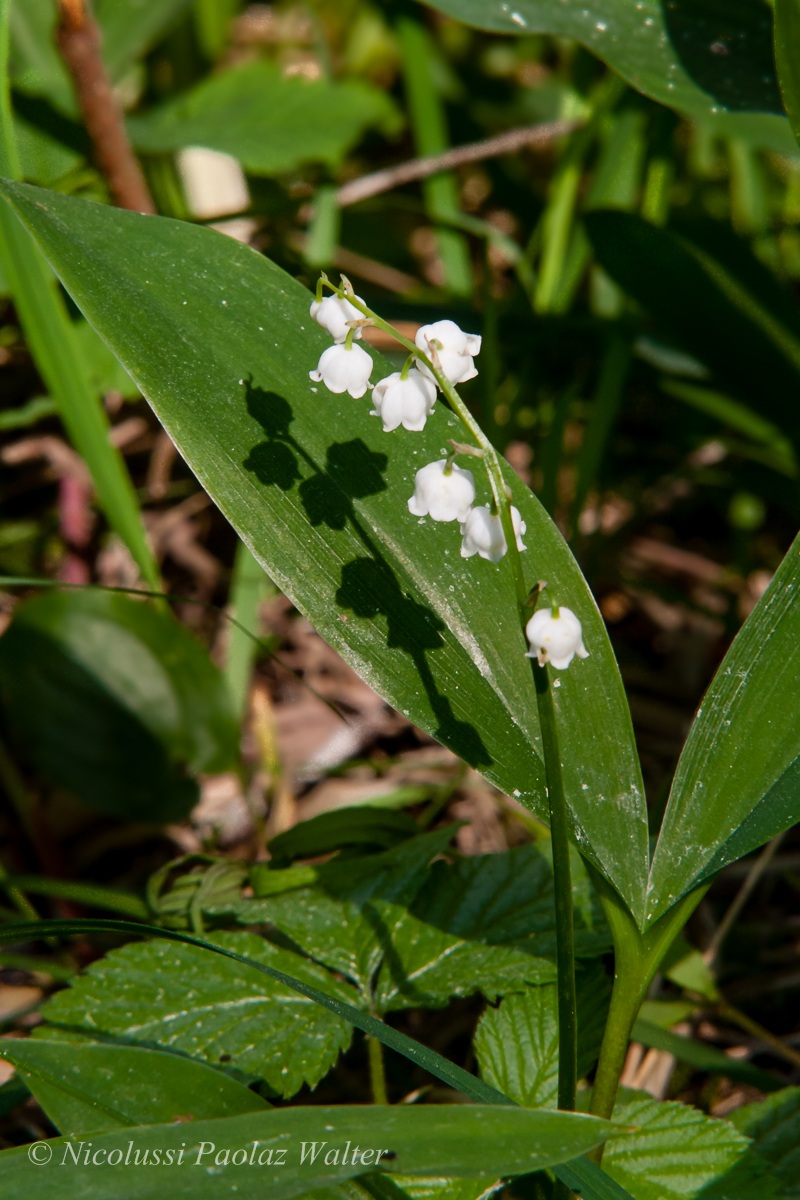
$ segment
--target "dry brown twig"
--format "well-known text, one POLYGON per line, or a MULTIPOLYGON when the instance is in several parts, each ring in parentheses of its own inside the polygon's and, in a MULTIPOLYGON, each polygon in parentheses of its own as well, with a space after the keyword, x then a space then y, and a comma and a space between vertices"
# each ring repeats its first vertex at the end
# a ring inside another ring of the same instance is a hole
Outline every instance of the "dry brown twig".
POLYGON ((450 149, 440 154, 421 157, 361 177, 343 185, 337 192, 336 199, 339 207, 345 207, 411 182, 427 178, 437 173, 470 163, 477 162, 511 153, 523 148, 542 147, 575 130, 579 123, 566 121, 557 121, 513 129, 487 139, 450 149))
POLYGON ((140 166, 129 143, 121 112, 102 58, 100 31, 87 6, 87 0, 58 0, 59 16, 56 38, 59 51, 73 80, 86 129, 92 143, 97 164, 107 181, 114 203, 125 209, 153 214, 156 210, 140 166))

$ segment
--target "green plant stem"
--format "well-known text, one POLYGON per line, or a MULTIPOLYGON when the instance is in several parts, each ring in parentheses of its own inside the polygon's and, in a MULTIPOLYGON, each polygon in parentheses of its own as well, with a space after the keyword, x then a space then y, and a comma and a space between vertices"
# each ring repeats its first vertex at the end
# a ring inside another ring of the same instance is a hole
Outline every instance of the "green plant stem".
POLYGON ((452 410, 459 418, 481 452, 487 470, 495 506, 500 515, 513 573, 520 618, 525 614, 528 591, 525 581, 511 516, 511 506, 503 475, 500 456, 471 414, 454 387, 425 353, 413 342, 354 296, 326 280, 328 287, 339 296, 344 297, 357 309, 370 318, 373 325, 387 333, 403 346, 431 371, 452 410))
POLYGON ((554 885, 557 949, 558 1027, 559 1035, 558 1064, 558 1108, 570 1111, 575 1109, 577 1079, 577 1021, 574 950, 573 905, 569 840, 569 820, 563 784, 556 714, 549 678, 549 667, 532 663, 533 667, 542 740, 550 818, 554 885))
POLYGON ((382 1046, 380 1042, 373 1036, 367 1034, 367 1041, 370 1077, 373 1102, 380 1105, 389 1105, 382 1046))
POLYGON ((136 920, 147 920, 151 914, 148 906, 136 895, 109 888, 67 880, 55 879, 37 875, 13 874, 7 877, 12 886, 19 887, 32 894, 45 896, 102 909, 136 920))
MULTIPOLYGON (((708 888, 709 882, 704 883, 681 899, 660 919, 643 931, 638 928, 620 897, 601 875, 590 866, 590 870, 611 929, 615 954, 615 974, 610 1008, 600 1054, 589 1111, 594 1115, 611 1117, 634 1023, 648 988, 665 954, 708 888)), ((598 1163, 603 1155, 601 1149, 593 1153, 598 1163)))

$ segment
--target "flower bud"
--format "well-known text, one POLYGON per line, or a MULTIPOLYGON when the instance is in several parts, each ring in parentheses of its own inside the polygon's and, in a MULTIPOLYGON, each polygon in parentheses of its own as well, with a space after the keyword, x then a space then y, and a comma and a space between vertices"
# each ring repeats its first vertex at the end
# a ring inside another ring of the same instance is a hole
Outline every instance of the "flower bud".
MULTIPOLYGON (((506 554, 507 546, 500 516, 491 512, 487 505, 472 508, 461 526, 462 540, 461 553, 462 557, 470 557, 477 553, 483 558, 496 563, 506 554)), ((511 511, 512 524, 516 538, 517 549, 523 552, 526 548, 520 537, 526 532, 526 527, 518 510, 512 506, 511 511)))
MULTIPOLYGON (((421 327, 417 332, 415 340, 417 347, 434 361, 451 384, 462 383, 478 375, 472 358, 480 352, 482 338, 478 335, 466 334, 452 320, 443 320, 421 327)), ((423 374, 432 379, 433 375, 425 365, 420 363, 418 368, 423 374)))
POLYGON ((320 357, 317 369, 308 373, 312 381, 324 383, 328 390, 334 393, 348 392, 354 399, 364 395, 369 385, 369 378, 373 365, 372 357, 361 348, 355 345, 336 344, 327 348, 320 357))
POLYGON ((457 520, 462 523, 466 521, 470 508, 475 499, 475 486, 472 472, 450 463, 451 470, 447 471, 448 460, 443 459, 431 463, 420 469, 415 475, 415 492, 408 502, 409 511, 414 515, 421 517, 429 514, 433 520, 443 522, 457 520))
POLYGON ((389 432, 401 425, 411 431, 421 431, 436 402, 436 386, 412 367, 404 379, 399 371, 378 382, 373 389, 372 399, 375 407, 371 415, 381 416, 384 431, 389 432))
POLYGON ((547 608, 536 611, 527 624, 525 633, 531 647, 526 657, 537 658, 539 665, 543 666, 548 662, 557 669, 567 669, 575 655, 581 658, 589 657, 583 643, 581 622, 569 608, 559 607, 554 615, 553 609, 547 608))
POLYGON ((343 343, 350 329, 354 327, 354 338, 361 339, 363 329, 347 324, 351 322, 364 321, 364 314, 357 309, 348 299, 334 295, 329 295, 318 301, 314 300, 310 307, 310 316, 333 338, 335 343, 343 343))

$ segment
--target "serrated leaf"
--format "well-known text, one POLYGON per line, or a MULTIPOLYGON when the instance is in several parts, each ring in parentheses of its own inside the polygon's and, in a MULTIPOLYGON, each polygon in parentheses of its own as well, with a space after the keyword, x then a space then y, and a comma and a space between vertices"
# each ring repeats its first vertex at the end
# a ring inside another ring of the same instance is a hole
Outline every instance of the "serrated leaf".
MULTIPOLYGON (((381 1012, 412 1006, 444 1004, 449 998, 480 991, 490 999, 526 984, 554 980, 556 939, 551 862, 538 846, 529 845, 502 853, 461 859, 451 865, 434 862, 429 879, 410 906, 387 931, 392 953, 386 955, 378 977, 375 1002, 381 1012)), ((576 948, 578 955, 602 954, 609 946, 607 927, 577 854, 573 857, 576 948)))
POLYGON ((613 1135, 607 1143, 603 1158, 603 1168, 638 1200, 682 1200, 693 1197, 716 1178, 731 1170, 747 1149, 749 1141, 727 1121, 708 1117, 695 1108, 675 1102, 656 1100, 649 1096, 637 1096, 629 1093, 622 1096, 615 1107, 613 1120, 619 1124, 637 1127, 633 1131, 613 1135))
MULTIPOLYGON (((235 951, 182 932, 160 930, 151 926, 118 920, 82 919, 66 919, 57 921, 18 922, 0 928, 0 944, 26 941, 32 938, 101 932, 139 936, 161 936, 170 942, 200 948, 206 953, 228 958, 260 974, 266 975, 291 990, 312 1000, 326 1011, 336 1013, 353 1025, 427 1070, 443 1082, 480 1104, 505 1105, 507 1098, 489 1085, 413 1039, 330 994, 289 975, 282 974, 269 965, 241 956, 235 951)), ((556 1177, 588 1200, 632 1200, 629 1193, 594 1163, 584 1157, 572 1159, 552 1168, 556 1177)))
MULTIPOLYGON (((125 1172, 125 1200, 143 1200, 168 1195, 176 1200, 218 1200, 222 1188, 236 1189, 237 1200, 263 1200, 267 1187, 270 1200, 288 1200, 315 1187, 331 1184, 374 1171, 379 1149, 392 1157, 382 1159, 378 1168, 404 1174, 469 1176, 486 1169, 497 1174, 519 1174, 562 1162, 597 1145, 612 1127, 607 1123, 580 1114, 530 1111, 506 1106, 432 1106, 292 1108, 180 1125, 154 1125, 93 1137, 89 1165, 83 1164, 81 1143, 73 1144, 79 1161, 72 1160, 67 1139, 51 1140, 54 1164, 67 1157, 70 1192, 84 1200, 108 1200, 114 1167, 98 1165, 119 1148, 123 1157, 131 1139, 141 1155, 159 1148, 163 1159, 125 1172), (168 1148, 175 1153, 184 1145, 182 1163, 163 1161, 168 1148), (267 1155, 284 1150, 282 1165, 267 1155), (234 1152, 243 1150, 244 1163, 233 1159, 234 1152), (470 1122, 470 1137, 464 1137, 466 1120, 470 1122), (255 1146, 255 1163, 247 1161, 255 1146)), ((53 1186, 51 1173, 30 1161, 25 1146, 0 1154, 0 1169, 9 1195, 25 1196, 27 1200, 50 1200, 53 1186)))
MULTIPOLYGON (((524 992, 506 996, 497 1008, 489 1008, 479 1022, 474 1039, 474 1047, 482 1076, 518 1103, 531 1108, 556 1107, 558 1092, 558 1019, 557 986, 553 983, 530 988, 524 992)), ((578 1075, 582 1076, 590 1070, 597 1058, 604 1030, 611 990, 610 983, 604 971, 595 966, 588 969, 584 967, 577 972, 578 1075)))
MULTIPOLYGON (((505 853, 458 859, 454 864, 429 861, 447 845, 448 831, 438 831, 371 858, 319 866, 315 884, 263 900, 243 901, 232 910, 243 924, 269 921, 310 956, 352 979, 380 1013, 415 1006, 436 1007, 455 997, 479 991, 492 998, 522 985, 555 979, 555 924, 551 863, 539 846, 520 847, 505 853)), ((579 956, 603 954, 609 948, 608 931, 585 871, 574 854, 576 941, 579 956)), ((252 874, 256 894, 273 873, 263 867, 252 874)))
POLYGON ((183 1056, 137 1047, 42 1041, 38 1039, 9 1039, 0 1043, 0 1057, 13 1064, 55 1127, 63 1134, 97 1133, 144 1124, 193 1120, 262 1110, 268 1106, 260 1096, 220 1071, 183 1056))
POLYGON ((795 823, 800 817, 800 724, 786 715, 793 713, 800 687, 800 537, 790 549, 770 585, 740 631, 720 667, 696 715, 678 765, 652 863, 649 912, 656 918, 692 887, 795 823))
POLYGON ((202 146, 232 155, 254 174, 272 175, 283 173, 309 162, 323 162, 335 168, 368 126, 398 127, 399 115, 388 94, 358 81, 339 82, 285 75, 276 64, 257 61, 210 77, 185 95, 144 116, 132 118, 127 125, 136 149, 146 153, 168 153, 187 146, 202 146))
MULTIPOLYGON (((452 839, 454 827, 449 826, 407 841, 392 850, 361 860, 323 864, 316 869, 315 886, 276 895, 265 901, 243 901, 236 910, 237 919, 246 924, 267 920, 299 946, 304 953, 347 977, 358 986, 362 996, 369 996, 374 975, 386 951, 386 933, 421 889, 435 855, 445 851, 452 839)), ((255 867, 251 875, 254 893, 257 897, 272 872, 267 868, 255 867)))
MULTIPOLYGON (((328 339, 309 319, 310 294, 257 253, 209 230, 98 206, 20 185, 2 184, 82 310, 130 371, 194 471, 270 575, 334 646, 388 701, 511 794, 546 815, 533 683, 521 633, 510 564, 460 559, 458 531, 411 519, 406 503, 417 467, 442 455, 448 438, 460 430, 440 404, 421 433, 385 435, 364 402, 315 392, 307 375, 328 339)), ((545 577, 581 619, 590 657, 563 674, 554 698, 559 717, 564 782, 576 840, 641 920, 648 847, 643 789, 624 690, 599 612, 563 539, 541 506, 508 467, 506 478, 527 526, 530 551, 522 555, 527 585, 545 577)), ((376 378, 391 366, 375 356, 376 378)))
POLYGON ((637 0, 584 0, 578 5, 555 0, 514 0, 513 5, 499 0, 424 0, 425 4, 477 28, 521 36, 546 33, 576 39, 620 74, 632 87, 666 105, 708 121, 721 134, 745 136, 791 153, 791 136, 785 121, 777 115, 783 113, 772 53, 772 19, 769 6, 760 0, 727 0, 723 6, 713 0, 637 0))
POLYGON ((769 1172, 778 1185, 777 1195, 783 1200, 800 1200, 800 1088, 786 1088, 763 1101, 744 1106, 731 1114, 730 1120, 735 1127, 753 1140, 753 1149, 769 1166, 769 1172))
POLYGON ((70 790, 96 809, 140 820, 172 820, 184 816, 196 798, 196 789, 184 774, 185 768, 195 771, 222 771, 235 763, 238 753, 238 728, 223 678, 204 650, 169 613, 125 596, 98 591, 49 592, 20 605, 0 642, 0 698, 10 724, 30 760, 51 781, 70 790))
MULTIPOLYGON (((113 950, 103 960, 90 966, 69 989, 57 994, 42 1009, 48 1026, 93 1037, 109 1034, 133 1044, 167 1047, 215 1064, 226 1063, 249 1076, 261 1078, 278 1094, 292 1096, 305 1083, 315 1086, 349 1044, 352 1032, 348 1024, 282 985, 228 961, 217 959, 212 967, 206 954, 195 947, 155 941, 113 950)), ((273 946, 251 933, 218 934, 218 944, 283 971, 348 1003, 356 1000, 352 989, 312 963, 273 946)))

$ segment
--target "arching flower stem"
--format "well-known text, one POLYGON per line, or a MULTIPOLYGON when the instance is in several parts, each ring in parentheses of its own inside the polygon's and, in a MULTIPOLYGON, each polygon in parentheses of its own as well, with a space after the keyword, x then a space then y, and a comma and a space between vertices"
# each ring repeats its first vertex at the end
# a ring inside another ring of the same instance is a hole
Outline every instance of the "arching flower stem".
POLYGON ((337 286, 325 279, 325 285, 371 319, 371 323, 388 334, 431 371, 442 393, 453 412, 457 415, 483 455, 492 493, 492 506, 500 515, 511 564, 520 619, 520 633, 522 634, 523 616, 528 595, 511 515, 511 501, 501 468, 500 457, 475 420, 453 386, 429 357, 412 341, 355 297, 350 286, 337 286))

